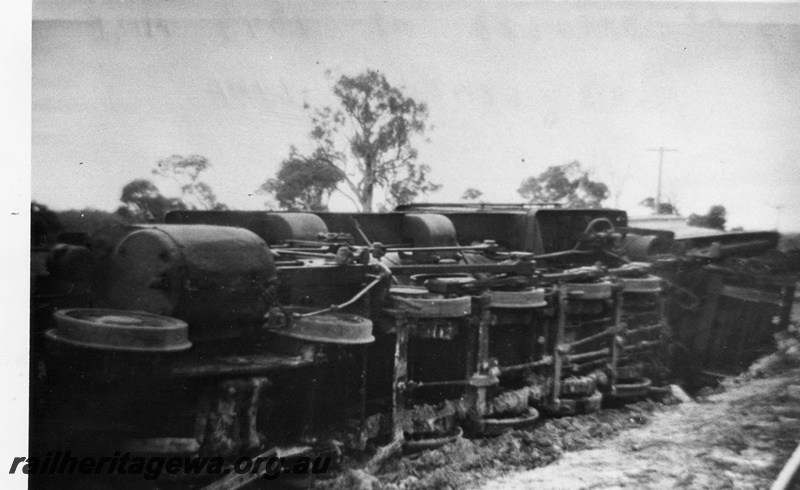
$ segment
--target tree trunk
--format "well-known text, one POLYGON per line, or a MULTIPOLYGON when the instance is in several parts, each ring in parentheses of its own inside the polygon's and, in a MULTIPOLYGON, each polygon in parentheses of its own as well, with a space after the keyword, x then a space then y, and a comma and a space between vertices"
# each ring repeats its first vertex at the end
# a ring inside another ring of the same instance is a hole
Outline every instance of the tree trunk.
POLYGON ((367 183, 364 187, 364 189, 360 198, 362 208, 362 212, 369 213, 367 212, 372 212, 372 205, 374 189, 374 185, 371 183, 367 183))
POLYGON ((370 157, 365 158, 364 173, 364 181, 363 190, 360 197, 362 208, 362 212, 372 212, 373 197, 374 191, 374 160, 370 157))

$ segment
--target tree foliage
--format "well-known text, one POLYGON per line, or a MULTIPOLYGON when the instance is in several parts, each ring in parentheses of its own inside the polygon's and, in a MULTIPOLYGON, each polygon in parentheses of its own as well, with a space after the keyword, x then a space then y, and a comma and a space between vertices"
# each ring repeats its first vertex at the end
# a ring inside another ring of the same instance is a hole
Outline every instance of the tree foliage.
POLYGON ((156 220, 162 220, 165 213, 173 209, 187 209, 186 205, 178 198, 168 198, 162 195, 158 188, 151 181, 144 179, 136 179, 125 185, 122 190, 120 201, 124 204, 115 212, 124 219, 132 221, 146 222, 156 220))
POLYGON ((523 181, 517 192, 530 202, 557 203, 567 207, 578 208, 597 208, 601 206, 602 201, 609 197, 609 190, 606 184, 591 180, 588 171, 584 170, 578 161, 574 161, 567 164, 548 167, 544 172, 537 176, 529 177, 523 181))
POLYGON ((144 222, 163 219, 165 213, 174 209, 182 210, 189 209, 224 210, 227 206, 219 202, 211 187, 200 179, 201 174, 212 166, 206 157, 194 154, 187 157, 179 155, 173 155, 157 162, 157 167, 151 172, 155 175, 171 180, 178 185, 181 193, 179 198, 165 197, 155 184, 147 179, 136 179, 130 182, 123 187, 120 199, 123 205, 116 210, 116 214, 124 220, 144 222))
POLYGON ((32 246, 39 247, 52 245, 58 242, 64 242, 79 235, 89 236, 99 229, 105 227, 125 223, 124 219, 117 214, 102 210, 90 208, 55 211, 33 200, 31 204, 31 227, 32 246))
POLYGON ((704 215, 691 214, 687 221, 688 226, 692 226, 725 230, 726 216, 726 210, 724 206, 720 205, 715 205, 710 207, 708 214, 704 215))
POLYGON ((484 193, 478 189, 474 188, 467 188, 460 199, 468 201, 473 201, 479 199, 484 193))
POLYGON ((217 201, 217 197, 208 184, 199 180, 200 175, 212 166, 206 157, 194 154, 189 156, 173 155, 168 158, 158 161, 157 166, 152 173, 161 177, 171 179, 179 186, 181 193, 181 202, 189 209, 224 210, 227 206, 217 201))
POLYGON ((65 230, 57 213, 49 208, 45 205, 32 200, 31 205, 31 246, 36 247, 45 247, 55 244, 58 234, 65 230))
POLYGON ((680 215, 677 205, 672 199, 669 199, 665 202, 659 202, 659 208, 656 212, 655 208, 656 206, 654 197, 649 197, 640 202, 640 206, 644 206, 654 210, 656 215, 680 215))
POLYGON ((281 207, 290 211, 308 210, 313 211, 326 211, 328 199, 337 186, 344 178, 341 170, 318 159, 305 157, 298 154, 297 150, 293 147, 289 157, 282 162, 276 177, 268 180, 261 186, 260 190, 273 194, 281 207))
POLYGON ((339 103, 338 107, 325 107, 313 109, 306 103, 305 108, 309 111, 313 128, 310 135, 316 149, 308 155, 300 155, 294 149, 288 160, 298 159, 330 166, 340 170, 341 182, 337 189, 349 197, 364 212, 372 212, 377 191, 382 193, 389 206, 411 202, 420 195, 438 190, 441 186, 428 181, 429 166, 418 163, 418 152, 413 143, 415 138, 423 137, 426 130, 427 106, 405 95, 402 88, 393 87, 381 73, 373 69, 355 76, 341 76, 331 89, 339 103))
POLYGON ((65 231, 70 232, 82 232, 90 235, 102 228, 126 223, 132 221, 117 213, 112 213, 102 210, 89 208, 83 209, 72 209, 58 212, 59 218, 63 224, 65 231))

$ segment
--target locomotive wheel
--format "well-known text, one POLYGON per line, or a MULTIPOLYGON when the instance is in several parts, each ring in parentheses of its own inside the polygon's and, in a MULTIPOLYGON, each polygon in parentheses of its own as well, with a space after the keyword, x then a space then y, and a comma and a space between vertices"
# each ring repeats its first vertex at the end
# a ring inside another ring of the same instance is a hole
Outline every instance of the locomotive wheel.
POLYGON ((406 436, 402 448, 403 454, 413 454, 428 450, 433 450, 455 441, 463 436, 463 429, 458 425, 450 434, 439 437, 434 437, 428 438, 424 437, 416 438, 406 436))
POLYGON ((562 380, 560 392, 560 396, 565 398, 584 397, 591 396, 596 391, 597 385, 594 379, 587 376, 583 376, 579 377, 569 377, 562 380))
POLYGON ((567 416, 593 413, 601 409, 604 395, 598 391, 588 397, 576 398, 561 398, 555 405, 550 401, 544 403, 541 407, 542 410, 551 415, 558 416, 567 416))
POLYGON ((661 282, 661 278, 650 275, 642 278, 619 278, 618 281, 625 293, 651 293, 649 294, 659 293, 662 291, 661 282))
POLYGON ((477 435, 485 437, 494 437, 499 436, 510 430, 515 430, 525 428, 530 426, 538 419, 540 415, 538 411, 532 407, 528 407, 526 413, 520 416, 515 417, 497 418, 489 417, 483 418, 478 422, 477 435))
POLYGON ((457 318, 467 316, 471 314, 471 305, 472 299, 468 296, 453 298, 402 298, 402 301, 396 301, 394 306, 398 310, 405 311, 409 317, 418 318, 457 318))
POLYGON ((524 308, 537 308, 546 306, 545 293, 544 289, 536 288, 519 291, 489 291, 490 301, 489 308, 496 308, 521 309, 524 308))
POLYGON ((640 396, 647 393, 648 390, 652 383, 650 379, 646 378, 637 378, 639 379, 627 380, 620 380, 623 382, 617 382, 615 385, 615 391, 616 395, 621 397, 630 396, 640 396))
POLYGON ((188 326, 186 322, 174 318, 146 313, 120 310, 86 308, 78 309, 60 310, 54 313, 57 328, 46 332, 46 336, 54 341, 80 347, 109 351, 144 352, 152 353, 181 351, 189 349, 192 345, 188 338, 188 326))
POLYGON ((648 389, 647 396, 656 400, 660 401, 664 398, 672 393, 671 387, 668 385, 666 386, 650 386, 648 389))
POLYGON ((644 369, 644 365, 641 363, 636 363, 617 367, 617 375, 618 379, 624 380, 628 380, 635 379, 643 377, 644 369))
POLYGON ((608 299, 612 297, 613 285, 608 282, 599 282, 595 283, 569 283, 564 285, 569 296, 573 296, 578 299, 587 300, 595 300, 608 299))
POLYGON ((631 402, 648 395, 652 383, 650 379, 646 378, 636 378, 638 379, 620 380, 615 384, 615 391, 605 394, 604 405, 613 406, 619 404, 623 404, 631 402))

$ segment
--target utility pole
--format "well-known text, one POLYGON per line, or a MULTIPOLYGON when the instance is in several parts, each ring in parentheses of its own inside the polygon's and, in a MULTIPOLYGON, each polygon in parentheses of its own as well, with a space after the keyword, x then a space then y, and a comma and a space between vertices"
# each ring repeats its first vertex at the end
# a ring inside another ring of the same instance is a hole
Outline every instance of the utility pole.
POLYGON ((655 214, 661 214, 660 210, 662 187, 662 178, 663 160, 663 156, 665 152, 675 152, 679 150, 675 149, 668 149, 663 147, 652 149, 647 149, 647 151, 655 151, 659 152, 659 160, 658 175, 657 192, 655 200, 655 214))

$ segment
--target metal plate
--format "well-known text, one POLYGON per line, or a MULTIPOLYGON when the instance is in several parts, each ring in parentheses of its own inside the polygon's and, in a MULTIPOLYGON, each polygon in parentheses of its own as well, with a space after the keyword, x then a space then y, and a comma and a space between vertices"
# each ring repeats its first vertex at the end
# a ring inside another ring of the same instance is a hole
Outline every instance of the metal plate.
POLYGON ((188 324, 178 319, 146 313, 121 310, 99 309, 71 309, 54 312, 57 328, 46 332, 48 339, 75 346, 112 351, 147 352, 169 352, 182 351, 190 348, 192 344, 188 339, 188 324))

